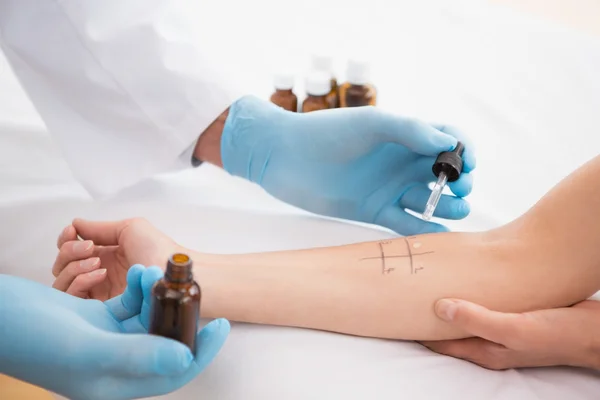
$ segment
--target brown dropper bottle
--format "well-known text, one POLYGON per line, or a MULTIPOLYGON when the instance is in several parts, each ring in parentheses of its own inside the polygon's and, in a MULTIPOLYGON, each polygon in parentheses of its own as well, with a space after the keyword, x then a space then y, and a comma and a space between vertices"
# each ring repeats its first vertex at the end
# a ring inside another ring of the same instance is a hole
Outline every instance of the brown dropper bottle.
POLYGON ((181 342, 188 346, 194 355, 196 351, 196 335, 198 330, 201 295, 201 290, 198 284, 193 280, 192 261, 186 254, 177 253, 172 255, 168 261, 164 277, 155 283, 152 290, 149 333, 173 339, 181 342))
POLYGON ((298 108, 298 101, 297 96, 293 93, 294 77, 292 74, 286 74, 283 73, 275 75, 274 82, 275 92, 271 96, 270 101, 288 111, 297 112, 298 108))
POLYGON ((368 62, 360 60, 349 60, 346 73, 347 78, 347 82, 340 86, 339 93, 341 107, 376 106, 377 91, 370 81, 370 67, 368 62))
POLYGON ((327 98, 329 104, 329 108, 339 108, 339 102, 338 85, 333 66, 333 58, 324 54, 313 54, 311 62, 313 70, 323 72, 327 74, 330 78, 331 86, 330 92, 328 93, 327 98))
POLYGON ((325 73, 313 71, 307 78, 306 83, 306 88, 307 96, 304 100, 302 106, 302 111, 303 113, 327 109, 331 107, 327 96, 329 94, 331 86, 330 77, 325 73))

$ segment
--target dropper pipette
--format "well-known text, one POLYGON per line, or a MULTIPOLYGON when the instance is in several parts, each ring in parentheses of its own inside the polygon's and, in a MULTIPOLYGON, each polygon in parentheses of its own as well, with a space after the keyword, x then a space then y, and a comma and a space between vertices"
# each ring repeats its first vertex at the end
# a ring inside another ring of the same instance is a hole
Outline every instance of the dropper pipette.
POLYGON ((457 180, 462 172, 463 163, 462 156, 464 149, 464 145, 460 142, 458 142, 454 150, 440 153, 437 158, 432 168, 434 175, 438 178, 432 190, 432 192, 428 200, 424 211, 422 215, 423 219, 428 221, 432 218, 435 210, 442 195, 443 190, 448 182, 453 182, 457 180))

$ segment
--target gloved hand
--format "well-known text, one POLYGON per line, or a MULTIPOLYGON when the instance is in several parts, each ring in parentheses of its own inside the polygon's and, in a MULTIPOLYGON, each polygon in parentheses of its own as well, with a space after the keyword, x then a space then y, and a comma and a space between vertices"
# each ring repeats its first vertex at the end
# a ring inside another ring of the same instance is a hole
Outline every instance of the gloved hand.
POLYGON ((430 193, 428 183, 437 180, 431 170, 433 163, 440 152, 454 149, 458 139, 465 143, 464 170, 459 180, 449 185, 455 196, 443 195, 434 215, 446 219, 462 219, 470 213, 470 207, 463 197, 469 194, 472 188, 472 177, 470 173, 475 168, 475 159, 471 145, 457 130, 449 127, 434 127, 421 122, 392 115, 374 107, 343 108, 301 114, 286 111, 269 102, 250 96, 236 101, 230 108, 221 139, 221 153, 224 169, 233 175, 243 177, 262 186, 268 193, 285 202, 314 213, 381 225, 405 235, 448 230, 444 226, 412 216, 405 209, 422 213, 430 193))
POLYGON ((150 292, 154 282, 162 277, 162 271, 156 267, 146 269, 139 264, 131 268, 127 276, 127 288, 123 294, 105 302, 81 299, 31 281, 0 274, 0 372, 42 387, 72 399, 130 399, 165 394, 181 387, 198 375, 214 358, 224 343, 230 328, 227 320, 214 320, 199 332, 196 359, 186 346, 176 341, 148 334, 150 292))

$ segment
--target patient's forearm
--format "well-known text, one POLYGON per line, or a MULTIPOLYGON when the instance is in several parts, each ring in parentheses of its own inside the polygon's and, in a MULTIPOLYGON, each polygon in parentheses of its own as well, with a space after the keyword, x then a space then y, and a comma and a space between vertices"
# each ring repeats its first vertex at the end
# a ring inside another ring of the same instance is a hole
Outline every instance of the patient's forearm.
POLYGON ((202 311, 206 317, 225 317, 237 321, 303 327, 373 337, 425 340, 447 339, 467 336, 442 322, 432 313, 435 300, 444 297, 454 297, 472 301, 498 311, 520 311, 567 306, 587 298, 600 288, 600 212, 600 156, 563 181, 521 218, 503 227, 484 233, 442 233, 329 248, 231 256, 197 254, 194 258, 198 261, 197 275, 204 290, 202 311))
POLYGON ((493 309, 505 311, 522 311, 567 305, 584 299, 593 293, 591 282, 578 283, 572 280, 568 271, 561 265, 531 263, 537 258, 523 242, 491 240, 484 234, 444 233, 318 249, 242 255, 194 255, 198 261, 196 275, 203 289, 202 312, 205 317, 225 317, 235 321, 301 327, 372 337, 424 340, 448 339, 467 336, 438 319, 433 312, 434 301, 442 297, 455 297, 473 301, 493 309))

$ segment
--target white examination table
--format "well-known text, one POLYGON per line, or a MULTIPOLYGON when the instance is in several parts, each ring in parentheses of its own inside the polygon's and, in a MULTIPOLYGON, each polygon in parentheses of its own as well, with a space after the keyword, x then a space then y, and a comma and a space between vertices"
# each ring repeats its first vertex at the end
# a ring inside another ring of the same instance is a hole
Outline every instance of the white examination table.
MULTIPOLYGON (((475 190, 470 197, 473 212, 467 220, 450 224, 454 229, 471 230, 485 229, 502 224, 521 214, 561 178, 600 152, 600 40, 531 18, 520 17, 476 2, 374 2, 369 13, 363 14, 348 1, 343 9, 325 9, 317 16, 325 22, 337 14, 343 21, 345 13, 361 15, 364 21, 375 18, 370 35, 378 38, 372 46, 382 107, 432 121, 441 121, 463 127, 476 142, 478 161, 475 190), (512 164, 497 164, 508 158, 512 164)), ((48 284, 53 280, 50 269, 56 253, 55 236, 75 216, 106 220, 143 215, 182 244, 209 252, 252 252, 344 244, 393 236, 384 230, 307 215, 270 198, 255 187, 209 166, 177 174, 158 177, 121 193, 116 199, 93 203, 75 180, 4 62, 0 58, 0 273, 14 274, 48 284)), ((164 399, 274 400, 295 399, 455 399, 600 399, 600 374, 570 367, 497 372, 489 371, 466 362, 435 354, 414 343, 368 339, 290 328, 234 324, 230 338, 215 362, 195 381, 164 399)), ((258 71, 261 62, 267 64, 273 48, 285 49, 281 32, 273 36, 267 15, 248 21, 243 18, 270 3, 266 0, 242 2, 228 25, 240 25, 249 35, 235 38, 258 71)), ((300 8, 287 22, 293 32, 309 28, 300 8)), ((270 88, 269 75, 258 73, 254 89, 266 96, 270 88)), ((306 53, 300 40, 286 47, 302 62, 306 53)), ((317 7, 319 1, 306 1, 306 8, 317 7)), ((209 4, 215 13, 226 5, 209 4)), ((359 29, 348 22, 343 24, 348 30, 359 29)))

